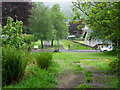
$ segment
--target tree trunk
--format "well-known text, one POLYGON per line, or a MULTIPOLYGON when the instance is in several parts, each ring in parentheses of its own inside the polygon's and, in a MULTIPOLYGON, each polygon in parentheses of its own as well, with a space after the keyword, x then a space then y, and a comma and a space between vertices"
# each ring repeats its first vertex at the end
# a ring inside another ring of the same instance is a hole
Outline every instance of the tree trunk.
POLYGON ((41 46, 43 49, 43 40, 41 40, 41 46))
POLYGON ((53 46, 53 41, 55 40, 51 40, 51 46, 53 46))

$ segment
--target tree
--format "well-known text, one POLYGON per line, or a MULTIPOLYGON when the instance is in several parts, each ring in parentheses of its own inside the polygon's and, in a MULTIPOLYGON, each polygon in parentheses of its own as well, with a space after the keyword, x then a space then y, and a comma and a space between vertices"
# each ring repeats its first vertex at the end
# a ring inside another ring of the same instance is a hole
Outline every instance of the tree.
MULTIPOLYGON (((86 15, 87 17, 88 18, 84 19, 84 23, 86 23, 89 27, 92 30, 91 35, 90 37, 94 39, 100 39, 106 41, 106 40, 110 40, 115 44, 118 51, 118 56, 120 61, 120 32, 119 27, 120 29, 119 23, 118 16, 119 18, 120 9, 119 11, 120 3, 120 2, 80 2, 80 0, 76 1, 78 2, 73 2, 73 6, 75 7, 74 10, 75 12, 79 12, 80 11, 86 15)), ((79 14, 76 14, 75 18, 76 17, 81 18, 79 14)))
POLYGON ((13 21, 19 20, 17 21, 22 21, 23 23, 23 25, 28 25, 28 20, 30 13, 29 9, 30 11, 32 7, 32 4, 29 2, 2 2, 2 26, 5 26, 7 23, 7 17, 9 16, 15 20, 13 21))
POLYGON ((62 12, 61 13, 59 4, 57 4, 53 5, 53 7, 51 9, 51 15, 52 23, 54 26, 55 33, 55 37, 53 38, 51 42, 51 46, 53 46, 53 40, 56 39, 56 40, 63 39, 68 35, 68 28, 66 23, 65 22, 66 18, 62 12))
POLYGON ((85 26, 83 25, 82 24, 82 20, 80 20, 76 22, 75 23, 71 22, 69 22, 68 26, 69 24, 68 28, 70 35, 82 36, 81 35, 83 34, 83 30, 81 29, 85 26), (80 27, 78 26, 82 25, 82 27, 80 27))
POLYGON ((52 23, 50 15, 50 11, 48 7, 43 4, 44 3, 38 2, 40 3, 33 3, 33 7, 31 11, 31 14, 29 20, 29 26, 30 30, 37 38, 41 40, 41 43, 43 49, 43 40, 52 40, 50 39, 54 36, 52 36, 54 33, 54 27, 52 23))

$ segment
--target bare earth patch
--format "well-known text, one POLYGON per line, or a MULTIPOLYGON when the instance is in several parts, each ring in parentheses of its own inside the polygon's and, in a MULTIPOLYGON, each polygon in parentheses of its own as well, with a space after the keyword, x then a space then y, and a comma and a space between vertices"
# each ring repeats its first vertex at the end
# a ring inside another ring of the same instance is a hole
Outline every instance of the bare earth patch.
POLYGON ((99 88, 112 87, 110 85, 106 85, 106 83, 108 83, 112 81, 106 78, 112 76, 113 76, 117 77, 114 75, 104 74, 107 72, 100 71, 96 71, 96 69, 95 68, 90 66, 86 66, 76 62, 71 63, 73 64, 77 64, 82 65, 80 66, 86 68, 85 71, 84 71, 81 73, 73 74, 72 70, 66 70, 66 74, 59 74, 61 75, 57 76, 58 84, 58 88, 75 88, 80 85, 84 83, 84 82, 88 85, 94 86, 92 87, 94 88, 99 88), (85 72, 88 71, 93 73, 91 75, 92 79, 92 84, 91 82, 89 83, 85 82, 85 72))
POLYGON ((57 77, 58 83, 58 88, 76 88, 76 87, 84 82, 84 73, 78 74, 73 74, 72 70, 66 70, 66 74, 64 75, 65 74, 61 74, 57 77))

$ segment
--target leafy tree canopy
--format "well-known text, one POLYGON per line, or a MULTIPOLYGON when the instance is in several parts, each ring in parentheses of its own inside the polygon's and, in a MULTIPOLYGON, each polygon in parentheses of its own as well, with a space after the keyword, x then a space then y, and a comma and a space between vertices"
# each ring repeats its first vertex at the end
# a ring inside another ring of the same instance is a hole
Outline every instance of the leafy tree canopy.
POLYGON ((79 18, 80 20, 81 16, 79 13, 80 12, 84 13, 87 17, 88 18, 84 18, 84 22, 91 30, 90 37, 94 39, 100 39, 106 41, 106 40, 110 40, 118 47, 116 47, 119 53, 118 57, 119 57, 120 60, 120 54, 120 27, 119 23, 120 23, 119 17, 120 9, 119 11, 120 7, 120 2, 81 2, 81 0, 77 0, 77 2, 72 2, 74 9, 75 13, 76 11, 74 18, 76 18, 74 19, 79 18))
POLYGON ((12 17, 14 21, 18 20, 23 22, 23 25, 28 25, 28 19, 30 14, 29 10, 32 8, 32 4, 29 2, 2 2, 2 26, 5 26, 7 23, 7 18, 8 16, 12 17))
POLYGON ((74 18, 79 18, 79 19, 81 18, 79 13, 80 11, 86 15, 87 17, 88 18, 84 18, 84 23, 88 25, 91 30, 91 36, 89 36, 95 39, 110 40, 111 40, 115 43, 117 44, 117 41, 120 41, 120 36, 119 23, 118 19, 119 15, 118 6, 119 6, 119 2, 81 2, 78 0, 77 2, 73 2, 74 10, 76 12, 74 18))

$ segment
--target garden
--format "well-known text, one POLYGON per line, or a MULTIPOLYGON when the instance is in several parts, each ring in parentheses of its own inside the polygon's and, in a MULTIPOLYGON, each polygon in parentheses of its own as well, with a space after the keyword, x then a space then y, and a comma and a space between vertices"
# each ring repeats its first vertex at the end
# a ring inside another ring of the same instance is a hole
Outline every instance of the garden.
POLYGON ((114 51, 107 52, 101 53, 89 53, 73 52, 67 53, 69 52, 50 52, 46 51, 40 52, 36 52, 32 53, 31 51, 32 47, 31 39, 29 39, 23 35, 22 37, 22 22, 17 21, 15 22, 12 21, 13 19, 9 17, 8 20, 8 24, 3 28, 3 32, 5 36, 2 39, 3 44, 2 49, 2 59, 3 57, 2 64, 2 82, 3 88, 97 88, 118 88, 118 74, 117 69, 118 71, 117 63, 114 62, 117 62, 116 56, 117 58, 117 53, 114 51), (11 30, 7 31, 7 29, 8 28, 11 30), (11 37, 13 41, 11 43, 11 37), (13 35, 12 31, 13 32, 15 33, 13 35), (21 31, 21 32, 17 32, 20 31, 21 31))
MULTIPOLYGON (((28 36, 25 32, 23 35, 23 29, 26 30, 23 21, 15 20, 11 17, 7 17, 6 23, 7 24, 2 27, 2 47, 0 50, 2 50, 1 56, 2 58, 2 72, 2 87, 3 89, 18 88, 76 88, 74 89, 83 88, 106 88, 110 89, 114 88, 116 89, 120 88, 119 82, 120 66, 119 64, 120 60, 120 56, 119 50, 120 52, 119 42, 119 30, 118 33, 117 33, 108 29, 105 33, 104 31, 107 27, 102 27, 102 29, 101 33, 104 33, 105 37, 105 39, 111 39, 112 35, 118 38, 117 40, 113 38, 113 42, 115 43, 115 47, 114 50, 105 52, 64 52, 56 51, 60 49, 62 47, 59 47, 58 42, 66 49, 71 49, 69 45, 72 45, 72 49, 76 50, 90 50, 93 48, 84 46, 81 45, 65 39, 68 34, 68 28, 66 22, 63 21, 67 18, 60 12, 60 8, 58 4, 53 5, 53 7, 49 8, 42 3, 33 3, 33 8, 32 6, 31 14, 28 20, 29 24, 27 28, 29 28, 31 32, 28 36), (50 45, 49 47, 45 47, 43 43, 46 41, 51 41, 50 45), (38 50, 41 50, 39 53, 36 49, 34 53, 32 51, 37 44, 38 46, 38 50), (111 31, 111 35, 106 34, 109 31, 111 31), (55 50, 56 52, 52 51, 48 51, 51 49, 55 50), (46 49, 46 51, 42 50, 46 49)), ((88 16, 88 21, 92 22, 91 27, 95 32, 91 34, 95 37, 96 31, 100 29, 100 26, 92 21, 91 20, 91 14, 92 10, 96 11, 97 12, 94 7, 89 7, 89 5, 94 5, 90 3, 87 3, 85 7, 93 8, 90 11, 90 16, 88 16)), ((76 17, 80 15, 77 11, 79 11, 76 7, 76 9, 73 8, 73 11, 76 11, 73 19, 78 18, 76 17)), ((99 5, 97 9, 100 7, 109 4, 103 3, 96 3, 96 5, 98 4, 99 5)), ((114 8, 119 4, 116 3, 111 3, 114 8)), ((83 6, 79 7, 84 10, 83 7, 86 4, 80 4, 83 6)), ((73 2, 73 6, 77 5, 77 2, 73 2)), ((107 23, 111 24, 111 22, 109 22, 105 21, 104 24, 107 23)), ((81 28, 84 26, 80 26, 77 28, 81 28)), ((109 13, 107 14, 111 13, 113 12, 107 12, 109 13)), ((85 19, 84 22, 85 20, 88 25, 88 23, 85 19)), ((99 23, 101 22, 96 22, 99 23)), ((105 25, 100 25, 103 26, 105 25)), ((102 38, 103 40, 103 35, 102 38)))

